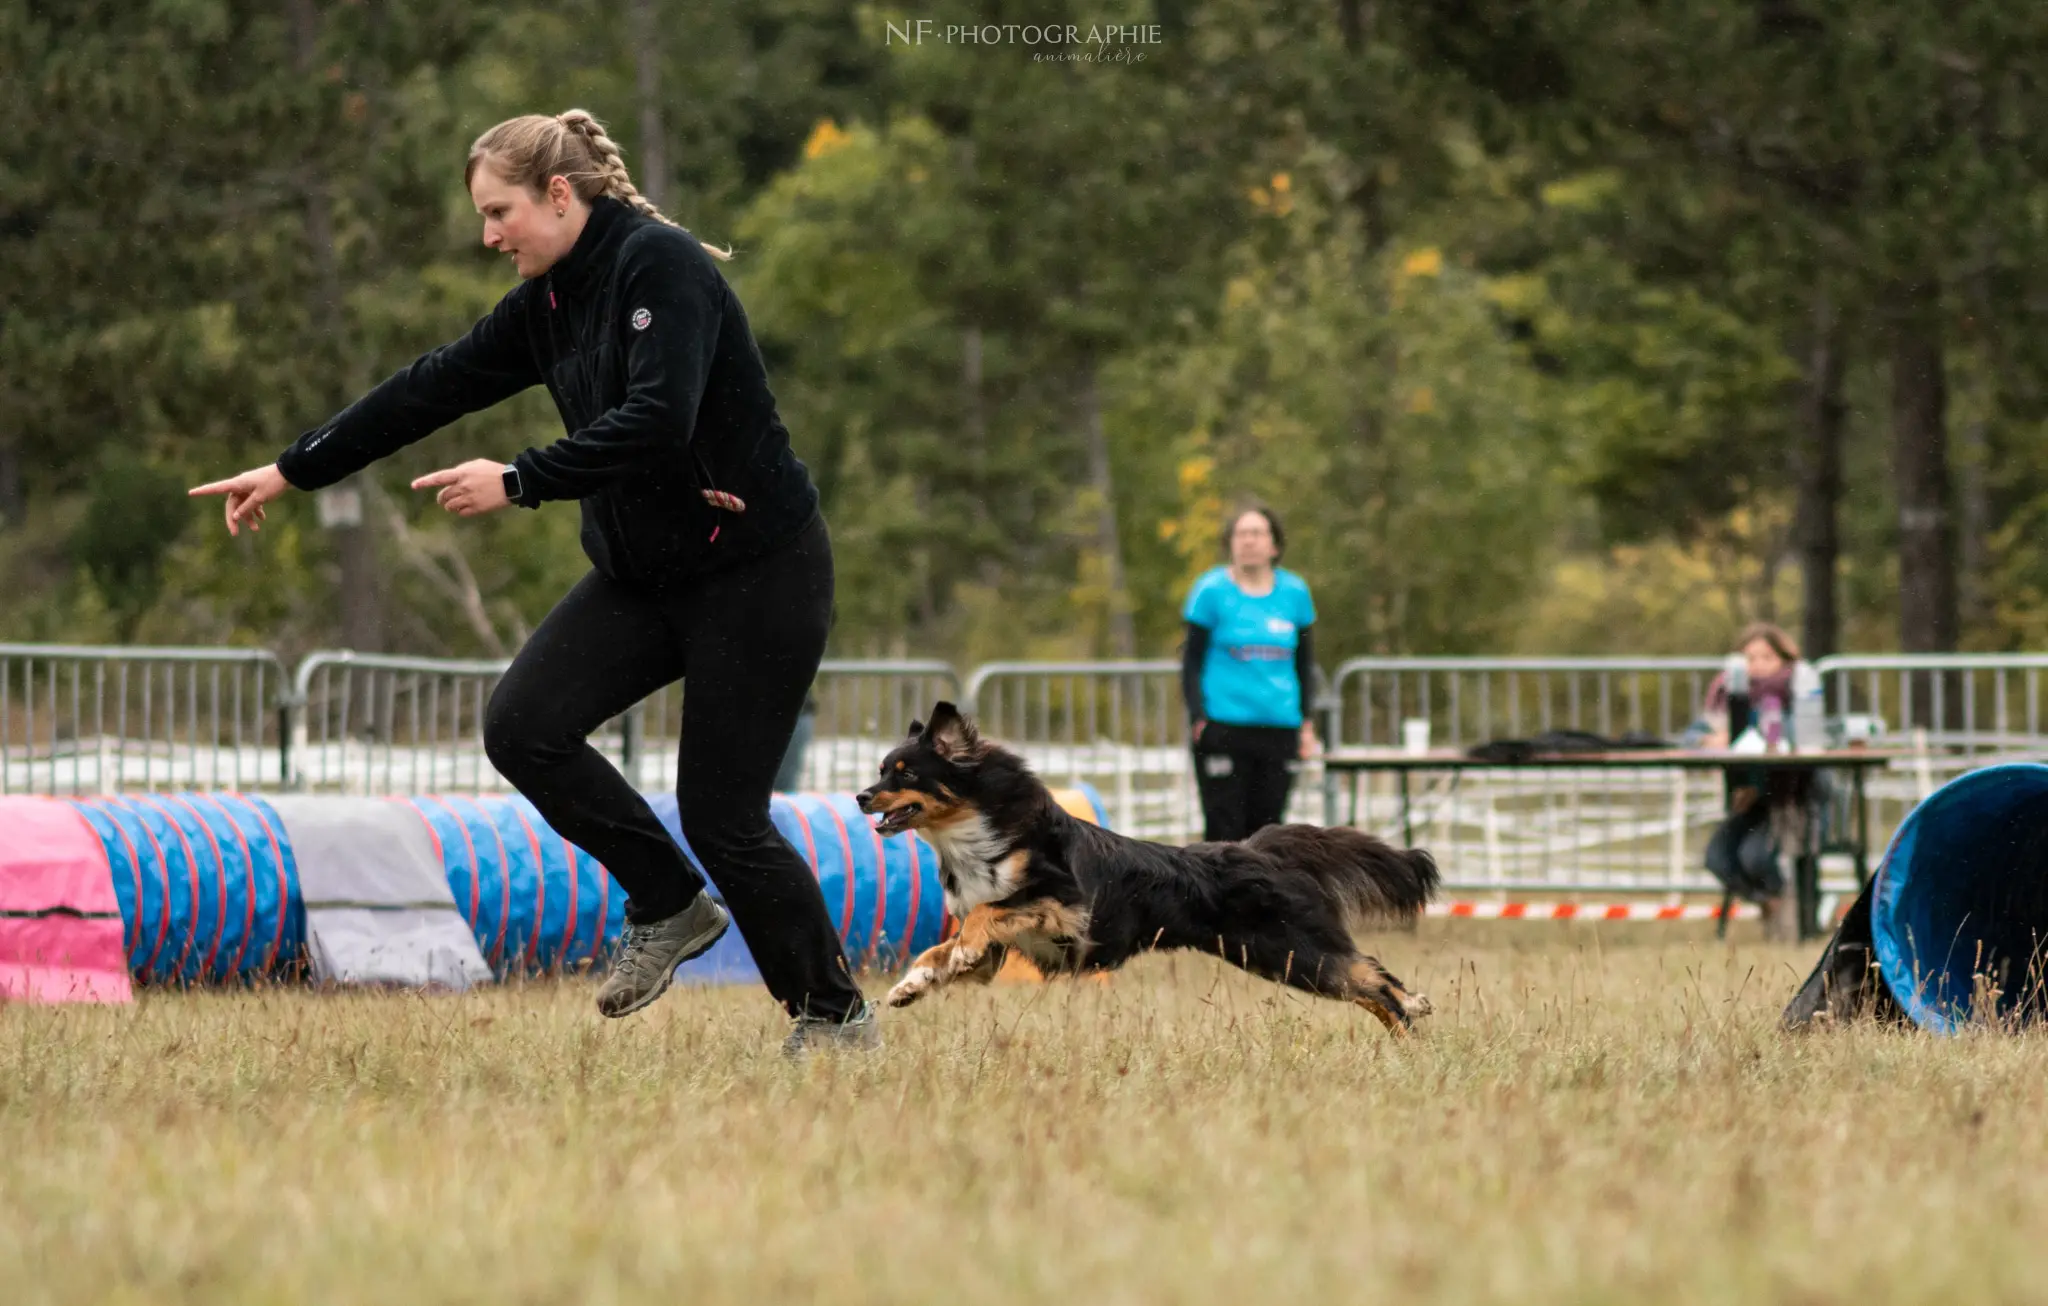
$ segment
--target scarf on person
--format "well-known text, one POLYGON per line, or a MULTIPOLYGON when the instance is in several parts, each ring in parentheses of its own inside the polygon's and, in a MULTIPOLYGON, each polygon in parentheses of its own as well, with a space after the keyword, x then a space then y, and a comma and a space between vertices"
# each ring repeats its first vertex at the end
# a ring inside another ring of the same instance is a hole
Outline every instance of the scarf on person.
MULTIPOLYGON (((1749 692, 1753 724, 1765 729, 1767 742, 1776 743, 1783 730, 1784 720, 1791 710, 1792 682, 1796 663, 1787 663, 1778 672, 1762 677, 1752 677, 1749 692), (1777 720, 1767 726, 1761 719, 1766 704, 1774 704, 1777 709, 1777 720)), ((1729 698, 1725 672, 1716 676, 1706 692, 1704 707, 1708 713, 1726 713, 1729 698)))

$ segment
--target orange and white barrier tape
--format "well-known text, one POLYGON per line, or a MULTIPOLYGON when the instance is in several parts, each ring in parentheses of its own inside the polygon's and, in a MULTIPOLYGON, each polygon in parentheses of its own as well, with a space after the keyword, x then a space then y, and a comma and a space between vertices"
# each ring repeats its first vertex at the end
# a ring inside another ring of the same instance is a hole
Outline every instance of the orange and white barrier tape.
MULTIPOLYGON (((1701 921, 1719 919, 1721 911, 1720 905, 1663 905, 1651 903, 1615 903, 1441 902, 1427 905, 1427 916, 1491 920, 1624 920, 1701 921)), ((1731 909, 1730 918, 1735 920, 1756 919, 1760 913, 1755 904, 1738 903, 1731 909)))

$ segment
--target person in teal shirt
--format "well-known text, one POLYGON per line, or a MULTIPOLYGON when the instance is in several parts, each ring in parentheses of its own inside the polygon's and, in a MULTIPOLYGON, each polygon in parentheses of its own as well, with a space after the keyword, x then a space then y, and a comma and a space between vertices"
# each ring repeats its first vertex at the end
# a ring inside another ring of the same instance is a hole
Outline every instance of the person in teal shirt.
POLYGON ((1252 508, 1236 515, 1225 529, 1223 542, 1230 563, 1205 573, 1192 587, 1186 600, 1182 680, 1207 841, 1235 841, 1282 819, 1299 759, 1312 756, 1318 747, 1312 720, 1314 673, 1311 634, 1316 615, 1309 587, 1301 577, 1278 566, 1286 538, 1277 516, 1267 508, 1252 508))

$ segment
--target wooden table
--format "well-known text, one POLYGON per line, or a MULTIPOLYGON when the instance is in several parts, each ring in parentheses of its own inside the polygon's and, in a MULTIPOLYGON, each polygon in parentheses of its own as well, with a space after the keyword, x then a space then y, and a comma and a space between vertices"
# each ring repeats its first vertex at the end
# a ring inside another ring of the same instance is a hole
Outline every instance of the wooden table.
MULTIPOLYGON (((1677 768, 1731 772, 1756 770, 1817 772, 1825 769, 1849 772, 1853 807, 1847 839, 1834 846, 1852 856, 1859 886, 1868 882, 1866 774, 1910 754, 1903 750, 1851 747, 1812 753, 1737 753, 1726 750, 1645 749, 1595 753, 1541 755, 1520 761, 1478 760, 1460 751, 1438 750, 1417 754, 1392 749, 1331 751, 1322 758, 1326 774, 1390 772, 1398 776, 1404 846, 1413 846, 1410 776, 1417 772, 1512 771, 1586 769, 1643 770, 1677 768)), ((1832 850, 1813 841, 1816 822, 1809 822, 1809 843, 1796 860, 1795 878, 1800 939, 1815 937, 1821 932, 1817 920, 1819 854, 1832 850)), ((1350 788, 1347 824, 1357 824, 1357 786, 1350 788)))

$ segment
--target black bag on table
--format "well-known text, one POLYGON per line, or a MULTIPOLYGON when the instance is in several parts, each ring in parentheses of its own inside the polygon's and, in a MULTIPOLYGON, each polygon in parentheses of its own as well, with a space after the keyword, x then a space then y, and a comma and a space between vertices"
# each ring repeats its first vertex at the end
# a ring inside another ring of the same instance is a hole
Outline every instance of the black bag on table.
POLYGON ((1495 764, 1514 765, 1540 758, 1556 758, 1577 755, 1658 750, 1672 747, 1670 741, 1637 730, 1612 738, 1581 730, 1556 729, 1542 732, 1527 739, 1507 738, 1491 740, 1467 749, 1467 755, 1476 760, 1495 764))

